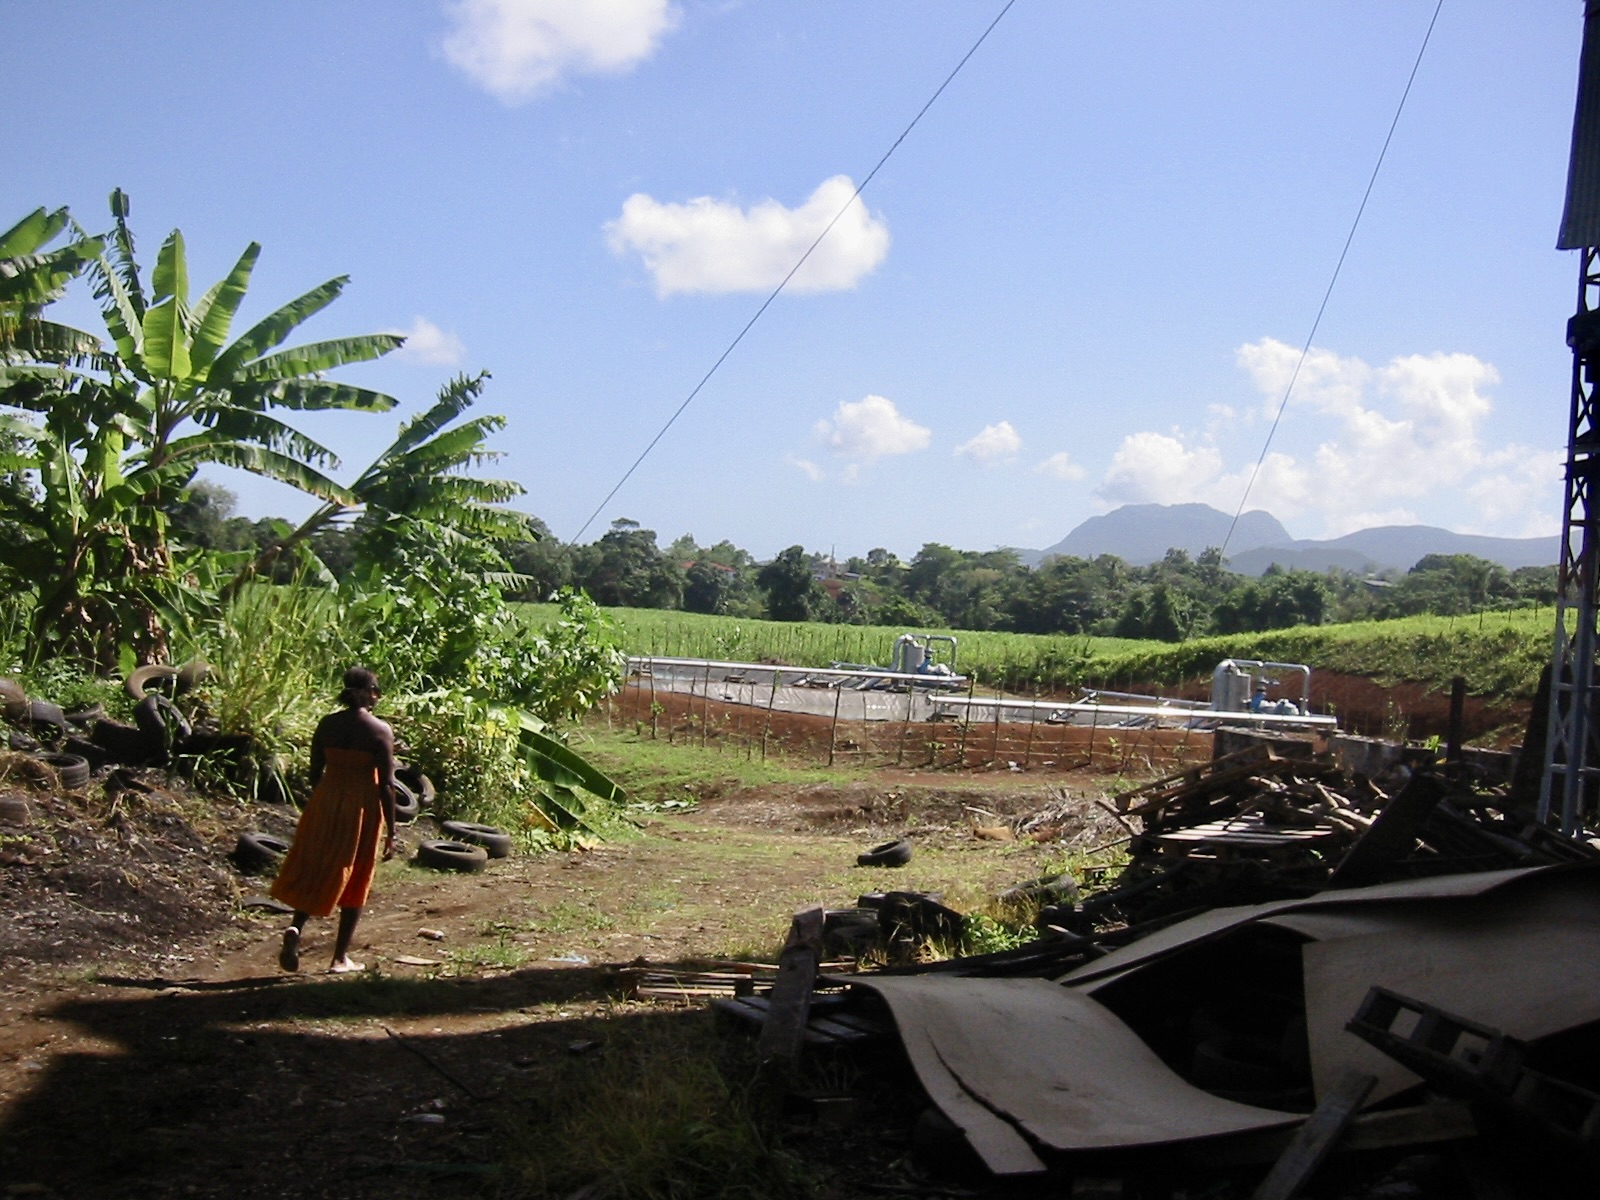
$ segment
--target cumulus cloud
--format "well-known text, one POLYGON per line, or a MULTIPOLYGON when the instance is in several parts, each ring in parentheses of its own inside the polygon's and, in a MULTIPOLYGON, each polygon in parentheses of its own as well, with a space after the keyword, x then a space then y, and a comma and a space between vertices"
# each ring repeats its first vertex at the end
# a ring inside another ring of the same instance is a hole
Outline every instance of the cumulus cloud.
POLYGON ((1008 420, 986 426, 970 440, 956 447, 954 453, 986 467, 1013 460, 1021 449, 1022 440, 1008 420))
POLYGON ((397 357, 421 365, 457 366, 465 360, 466 348, 456 333, 445 331, 422 316, 416 316, 408 329, 399 329, 391 331, 407 338, 404 346, 395 353, 397 357))
POLYGON ((680 14, 670 0, 456 0, 445 7, 453 26, 441 44, 445 59, 506 104, 519 104, 559 85, 562 80, 574 74, 619 74, 650 58, 662 39, 676 26, 680 14))
POLYGON ((801 206, 791 209, 770 198, 745 209, 734 203, 702 196, 681 204, 660 202, 640 192, 625 200, 620 216, 604 226, 608 245, 616 255, 637 254, 654 279, 657 295, 766 291, 778 285, 837 214, 850 205, 789 283, 790 290, 809 292, 850 290, 885 259, 890 241, 886 224, 853 195, 856 185, 843 174, 824 181, 801 206))
POLYGON ((1083 479, 1086 475, 1085 469, 1074 461, 1068 452, 1063 451, 1055 453, 1038 464, 1034 469, 1036 473, 1042 474, 1063 482, 1071 482, 1083 479))
POLYGON ((832 418, 816 422, 814 433, 830 451, 854 464, 870 463, 880 458, 906 454, 926 449, 932 432, 901 414, 891 400, 877 395, 868 395, 858 402, 840 402, 832 418))
MULTIPOLYGON (((1291 407, 1312 414, 1330 434, 1306 457, 1273 451, 1261 465, 1248 502, 1284 519, 1306 514, 1321 518, 1320 536, 1331 537, 1370 525, 1416 523, 1419 513, 1447 498, 1455 502, 1451 518, 1432 518, 1461 531, 1523 536, 1551 533, 1557 524, 1552 499, 1559 476, 1560 454, 1513 443, 1489 446, 1482 427, 1494 409, 1490 391, 1500 380, 1494 366, 1466 353, 1400 355, 1381 367, 1316 347, 1306 357, 1290 399, 1291 407)), ((1216 442, 1226 435, 1224 414, 1213 409, 1211 426, 1201 434, 1142 432, 1127 436, 1115 454, 1096 494, 1105 504, 1202 501, 1231 512, 1252 474, 1250 466, 1227 472, 1216 442)), ((1259 393, 1261 415, 1275 415, 1298 359, 1297 349, 1267 337, 1239 348, 1236 361, 1259 393)))

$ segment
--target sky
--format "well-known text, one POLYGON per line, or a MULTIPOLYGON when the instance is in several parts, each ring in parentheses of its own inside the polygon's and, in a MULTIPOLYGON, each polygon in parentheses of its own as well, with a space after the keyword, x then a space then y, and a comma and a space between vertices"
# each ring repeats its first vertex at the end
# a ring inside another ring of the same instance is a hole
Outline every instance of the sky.
MULTIPOLYGON (((1436 0, 1016 1, 862 192, 851 195, 1001 11, 1005 0, 293 0, 272 4, 0 0, 0 61, 13 137, 0 178, 0 226, 39 206, 67 205, 91 231, 107 227, 106 195, 125 188, 146 268, 169 230, 183 229, 195 292, 222 276, 251 240, 264 247, 237 329, 336 274, 352 282, 297 340, 392 330, 410 334, 403 351, 335 374, 400 399, 394 414, 308 414, 295 422, 336 450, 349 480, 458 372, 492 373, 480 410, 507 417, 492 470, 527 489, 519 503, 564 540, 593 540, 619 517, 707 544, 727 538, 763 559, 792 544, 845 556, 881 546, 908 557, 927 541, 974 549, 1049 546, 1086 518, 1127 503, 1201 502, 1236 510, 1333 273, 1432 16, 1436 0), (602 501, 834 217, 832 229, 612 500, 602 501)), ((1576 298, 1577 255, 1557 250, 1584 5, 1577 0, 1445 0, 1384 163, 1246 508, 1271 511, 1296 537, 1330 537, 1371 525, 1420 523, 1503 537, 1558 533, 1571 360, 1563 335, 1576 298)), ((216 470, 247 516, 304 514, 311 502, 280 485, 216 470)), ((59 306, 58 317, 89 328, 98 319, 85 287, 59 306)))

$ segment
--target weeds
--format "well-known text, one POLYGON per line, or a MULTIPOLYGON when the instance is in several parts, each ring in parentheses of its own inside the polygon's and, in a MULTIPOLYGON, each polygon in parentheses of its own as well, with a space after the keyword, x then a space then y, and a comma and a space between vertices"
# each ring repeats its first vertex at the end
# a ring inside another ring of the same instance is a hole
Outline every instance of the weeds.
POLYGON ((533 1081, 525 1104, 506 1106, 516 1122, 503 1131, 507 1165, 515 1180, 510 1193, 519 1196, 569 1195, 579 1190, 611 1200, 758 1200, 797 1200, 814 1192, 799 1158, 775 1144, 776 1098, 756 1073, 746 1044, 720 1035, 701 1012, 686 1016, 607 1021, 599 1034, 603 1049, 589 1056, 558 1058, 533 1081))

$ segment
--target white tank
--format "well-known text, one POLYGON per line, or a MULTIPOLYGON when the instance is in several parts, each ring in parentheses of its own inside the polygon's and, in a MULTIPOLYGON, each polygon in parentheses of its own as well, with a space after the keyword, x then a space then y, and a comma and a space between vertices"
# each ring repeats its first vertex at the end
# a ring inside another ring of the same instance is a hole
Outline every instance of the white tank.
POLYGON ((917 673, 922 670, 926 657, 926 649, 911 635, 903 634, 896 639, 893 648, 891 665, 892 669, 904 673, 917 673))
POLYGON ((1211 707, 1214 711, 1237 712, 1247 711, 1253 679, 1251 672, 1230 659, 1219 662, 1213 673, 1211 707))

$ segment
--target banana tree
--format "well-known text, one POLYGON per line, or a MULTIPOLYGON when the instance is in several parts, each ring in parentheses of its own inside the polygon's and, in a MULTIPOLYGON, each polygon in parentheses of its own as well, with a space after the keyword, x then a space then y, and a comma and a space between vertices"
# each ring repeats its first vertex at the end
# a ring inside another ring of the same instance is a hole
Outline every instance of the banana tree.
MULTIPOLYGON (((24 347, 0 368, 0 410, 6 410, 7 443, 0 450, 0 470, 23 471, 39 485, 30 497, 5 502, 12 511, 0 513, 26 532, 14 571, 40 591, 33 618, 38 643, 106 662, 121 644, 143 658, 161 653, 161 629, 147 592, 173 584, 163 508, 205 463, 232 466, 284 482, 332 504, 348 505, 354 498, 327 473, 339 464, 333 452, 287 424, 277 412, 328 409, 384 411, 396 404, 388 395, 324 378, 327 370, 377 358, 403 344, 396 334, 366 335, 282 348, 295 329, 338 297, 349 279, 338 276, 282 306, 230 341, 231 326, 246 294, 261 247, 252 242, 225 277, 191 302, 183 236, 176 229, 163 242, 147 282, 136 260, 127 198, 119 189, 111 198, 113 229, 97 240, 77 228, 110 343, 93 353, 68 355, 24 347)), ((30 255, 62 214, 32 215, 12 231, 14 246, 30 255)), ((17 299, 18 325, 50 297, 50 270, 66 269, 64 260, 43 271, 44 299, 17 299)))
POLYGON ((81 237, 51 251, 45 248, 69 227, 70 217, 65 208, 49 211, 40 207, 0 234, 0 369, 24 362, 66 362, 89 357, 99 348, 93 335, 42 319, 41 314, 104 249, 101 240, 81 237))
POLYGON ((449 549, 472 541, 480 549, 493 542, 527 540, 534 536, 530 517, 498 506, 524 492, 515 482, 472 477, 465 472, 499 457, 485 446, 487 438, 505 425, 503 416, 486 414, 455 423, 481 395, 489 373, 457 377, 443 387, 434 405, 402 426, 397 437, 340 496, 332 496, 294 529, 271 545, 224 589, 223 600, 230 599, 249 579, 269 571, 278 558, 293 553, 319 531, 341 522, 353 522, 360 559, 382 563, 396 544, 411 541, 449 549))

